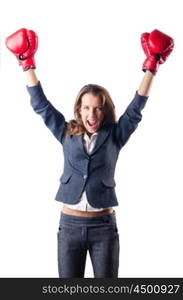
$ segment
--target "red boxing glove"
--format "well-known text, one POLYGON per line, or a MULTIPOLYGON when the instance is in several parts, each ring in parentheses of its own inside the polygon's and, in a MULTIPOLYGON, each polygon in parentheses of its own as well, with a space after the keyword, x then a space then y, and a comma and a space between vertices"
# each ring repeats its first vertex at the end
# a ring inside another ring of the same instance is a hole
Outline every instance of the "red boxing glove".
POLYGON ((155 30, 150 33, 143 33, 141 36, 141 41, 142 47, 146 55, 146 58, 143 64, 143 71, 149 70, 150 71, 155 75, 157 71, 160 64, 164 63, 172 51, 174 46, 174 40, 169 36, 158 30, 155 30))
POLYGON ((6 45, 9 50, 15 55, 23 69, 25 71, 29 69, 35 69, 36 67, 35 62, 34 55, 38 47, 38 38, 35 32, 31 30, 28 30, 24 28, 22 28, 17 31, 11 35, 6 39, 6 45))

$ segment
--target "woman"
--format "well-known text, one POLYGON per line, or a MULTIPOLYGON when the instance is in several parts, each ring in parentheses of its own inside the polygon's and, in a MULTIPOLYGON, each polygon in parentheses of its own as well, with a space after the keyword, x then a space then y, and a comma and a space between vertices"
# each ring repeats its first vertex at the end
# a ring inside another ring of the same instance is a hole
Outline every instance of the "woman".
POLYGON ((63 202, 58 235, 58 260, 59 276, 64 278, 79 277, 84 277, 85 264, 87 251, 89 251, 92 263, 95 278, 118 277, 119 257, 119 238, 115 214, 113 207, 118 205, 115 189, 114 174, 119 152, 137 127, 142 117, 141 112, 147 101, 152 82, 160 64, 164 63, 173 48, 173 39, 158 30, 142 34, 141 41, 146 58, 143 64, 144 77, 133 99, 120 119, 116 123, 114 104, 107 90, 100 86, 91 84, 84 86, 80 91, 76 99, 74 110, 75 119, 67 122, 62 114, 54 108, 52 104, 48 101, 37 78, 34 70, 36 66, 34 56, 38 46, 38 38, 35 32, 23 28, 14 33, 6 39, 6 44, 9 50, 15 54, 27 77, 27 88, 31 98, 31 104, 36 113, 41 115, 46 125, 63 146, 64 156, 64 170, 60 180, 61 182, 56 196, 56 200, 63 202))

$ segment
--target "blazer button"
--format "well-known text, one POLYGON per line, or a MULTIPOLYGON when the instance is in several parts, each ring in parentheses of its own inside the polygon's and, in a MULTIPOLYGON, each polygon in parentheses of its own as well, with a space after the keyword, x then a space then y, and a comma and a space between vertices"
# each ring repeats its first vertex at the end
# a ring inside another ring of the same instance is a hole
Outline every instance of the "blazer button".
POLYGON ((86 179, 87 177, 87 175, 84 175, 83 178, 86 179))

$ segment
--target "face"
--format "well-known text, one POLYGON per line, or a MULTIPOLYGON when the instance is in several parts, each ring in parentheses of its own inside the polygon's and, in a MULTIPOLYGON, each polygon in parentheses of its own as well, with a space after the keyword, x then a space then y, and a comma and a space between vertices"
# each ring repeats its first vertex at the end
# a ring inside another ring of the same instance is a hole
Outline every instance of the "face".
POLYGON ((89 134, 92 134, 98 130, 104 118, 104 109, 102 106, 102 102, 100 98, 91 94, 92 93, 87 93, 82 96, 81 103, 80 113, 81 115, 82 121, 86 129, 89 134))

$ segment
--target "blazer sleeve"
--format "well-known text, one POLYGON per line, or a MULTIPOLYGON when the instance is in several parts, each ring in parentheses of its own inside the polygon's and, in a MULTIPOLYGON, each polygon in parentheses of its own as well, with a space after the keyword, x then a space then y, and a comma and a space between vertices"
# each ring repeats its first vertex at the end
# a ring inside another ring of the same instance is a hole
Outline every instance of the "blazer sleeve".
POLYGON ((31 87, 27 87, 28 92, 30 95, 31 105, 35 112, 40 115, 43 119, 43 121, 60 143, 63 143, 63 140, 64 134, 67 124, 63 115, 57 110, 54 107, 47 99, 44 93, 41 85, 39 81, 38 85, 31 87))
POLYGON ((139 95, 137 91, 132 101, 128 106, 124 113, 119 119, 116 125, 115 130, 115 137, 120 148, 122 148, 128 140, 131 134, 134 132, 142 118, 142 116, 141 112, 145 105, 147 101, 148 97, 139 95))

